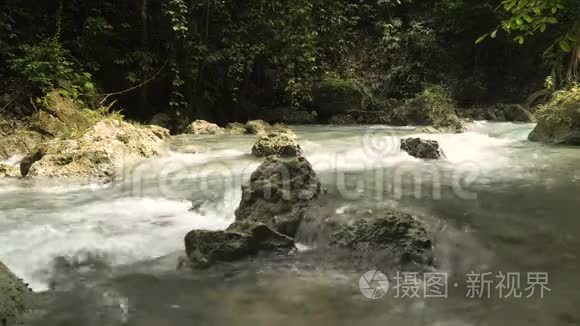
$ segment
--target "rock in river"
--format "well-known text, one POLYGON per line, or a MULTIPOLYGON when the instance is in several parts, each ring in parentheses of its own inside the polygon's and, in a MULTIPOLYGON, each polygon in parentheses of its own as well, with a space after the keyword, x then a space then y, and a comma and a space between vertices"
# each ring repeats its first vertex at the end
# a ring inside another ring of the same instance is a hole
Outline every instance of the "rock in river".
POLYGON ((218 262, 230 262, 245 258, 249 256, 255 255, 262 251, 282 253, 280 254, 286 254, 294 248, 294 240, 291 238, 274 231, 264 223, 244 222, 237 222, 233 224, 225 231, 214 231, 194 230, 187 234, 185 238, 185 245, 187 256, 194 267, 208 267, 218 262))
POLYGON ((265 157, 273 155, 278 155, 284 157, 294 157, 302 155, 302 151, 300 146, 292 135, 285 133, 280 133, 272 132, 262 136, 255 144, 252 149, 252 154, 257 157, 265 157))
POLYGON ((161 151, 163 140, 169 136, 168 130, 155 126, 137 126, 115 119, 106 119, 99 122, 87 130, 81 137, 63 140, 57 139, 45 142, 40 145, 23 159, 20 166, 22 176, 57 177, 68 177, 85 180, 92 179, 110 178, 126 164, 140 159, 152 157, 159 155, 161 151))
POLYGON ((419 138, 408 138, 401 140, 401 149, 406 152, 410 155, 417 158, 426 159, 444 159, 445 155, 439 146, 438 142, 433 140, 426 140, 419 138))
POLYGON ((390 210, 376 211, 352 212, 352 218, 349 222, 342 225, 331 235, 331 245, 363 253, 378 254, 387 257, 395 257, 401 264, 416 263, 423 265, 433 265, 432 245, 424 225, 420 220, 409 214, 390 210))
POLYGON ((30 291, 26 285, 17 277, 0 261, 0 325, 5 326, 11 326, 17 324, 26 310, 26 297, 30 291))

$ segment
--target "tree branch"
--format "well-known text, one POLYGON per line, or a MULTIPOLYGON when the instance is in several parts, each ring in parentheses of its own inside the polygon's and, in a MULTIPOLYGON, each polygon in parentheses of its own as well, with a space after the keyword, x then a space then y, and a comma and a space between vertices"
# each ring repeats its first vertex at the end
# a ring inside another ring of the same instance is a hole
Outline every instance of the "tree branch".
POLYGON ((165 62, 158 72, 155 74, 150 78, 138 85, 129 88, 122 91, 104 94, 99 94, 104 96, 105 97, 101 100, 100 105, 103 105, 110 96, 118 95, 126 93, 132 91, 141 87, 149 83, 155 79, 164 69, 169 61, 165 61, 165 62))

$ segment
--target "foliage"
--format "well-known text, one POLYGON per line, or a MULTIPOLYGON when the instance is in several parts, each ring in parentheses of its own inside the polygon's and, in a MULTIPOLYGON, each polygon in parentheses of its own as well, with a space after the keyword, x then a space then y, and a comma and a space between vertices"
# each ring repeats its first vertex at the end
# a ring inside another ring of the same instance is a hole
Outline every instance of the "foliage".
POLYGON ((60 89, 62 94, 78 100, 83 95, 88 96, 93 95, 95 91, 95 87, 91 80, 91 75, 75 68, 72 62, 67 59, 67 52, 56 38, 51 37, 43 40, 38 45, 23 45, 23 56, 10 59, 11 69, 24 77, 35 87, 43 93, 46 93, 53 89, 60 89))
POLYGON ((549 125, 555 125, 564 124, 569 126, 580 127, 580 85, 576 84, 569 89, 556 92, 550 102, 544 105, 541 105, 536 113, 537 120, 543 122, 549 125))
POLYGON ((419 93, 413 98, 407 101, 402 108, 403 110, 402 114, 406 117, 407 121, 411 122, 415 121, 427 125, 432 125, 437 128, 449 129, 455 131, 461 130, 461 124, 455 113, 455 104, 451 97, 448 89, 442 85, 428 85, 423 92, 419 93))

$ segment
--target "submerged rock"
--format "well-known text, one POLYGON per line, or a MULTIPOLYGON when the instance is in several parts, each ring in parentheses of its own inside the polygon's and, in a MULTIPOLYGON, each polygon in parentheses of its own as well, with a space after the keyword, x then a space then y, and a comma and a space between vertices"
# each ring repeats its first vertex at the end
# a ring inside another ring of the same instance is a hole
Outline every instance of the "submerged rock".
POLYGON ((294 137, 286 133, 277 133, 273 132, 261 137, 255 144, 252 149, 252 154, 257 157, 265 157, 273 155, 278 155, 284 157, 294 157, 302 155, 302 151, 300 145, 296 141, 294 137))
POLYGON ((330 245, 372 255, 376 254, 396 258, 401 264, 413 263, 433 265, 432 241, 428 238, 425 225, 416 218, 407 213, 385 210, 380 212, 367 211, 363 213, 354 212, 351 220, 339 226, 337 230, 331 235, 330 245))
POLYGON ((401 140, 401 150, 407 152, 408 154, 417 158, 426 159, 431 159, 435 160, 440 159, 444 159, 445 155, 442 150, 439 146, 438 142, 433 140, 426 140, 419 138, 408 138, 401 140))
POLYGON ((239 260, 263 252, 286 254, 295 248, 293 239, 279 233, 262 223, 247 222, 237 222, 233 224, 225 231, 213 231, 195 230, 186 235, 185 240, 185 245, 187 256, 194 267, 208 267, 218 262, 229 262, 239 260))
POLYGON ((264 223, 276 231, 290 237, 294 237, 300 224, 306 215, 309 204, 322 193, 322 187, 317 175, 308 161, 303 157, 284 158, 277 156, 270 156, 257 169, 252 175, 248 183, 242 187, 242 199, 238 208, 235 213, 236 221, 246 221, 264 223))
POLYGON ((163 140, 169 136, 169 132, 161 127, 151 126, 142 127, 133 125, 126 122, 114 119, 106 119, 99 122, 87 130, 81 137, 74 139, 61 140, 57 139, 43 143, 25 157, 22 161, 20 167, 22 176, 59 177, 68 177, 84 179, 91 179, 110 178, 127 163, 140 159, 156 156, 160 154, 163 140))
POLYGON ((217 125, 204 120, 195 120, 186 128, 185 132, 189 134, 198 135, 213 135, 226 134, 225 130, 217 125))
POLYGON ((18 324, 26 310, 26 306, 27 296, 30 292, 26 284, 25 284, 17 277, 0 261, 0 325, 5 326, 12 326, 18 324))

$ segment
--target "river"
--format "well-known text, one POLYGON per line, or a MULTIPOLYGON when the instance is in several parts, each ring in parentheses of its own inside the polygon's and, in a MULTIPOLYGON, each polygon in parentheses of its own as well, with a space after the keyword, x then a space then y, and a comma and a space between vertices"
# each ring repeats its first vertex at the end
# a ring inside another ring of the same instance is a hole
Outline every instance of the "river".
POLYGON ((35 180, 0 180, 0 259, 39 292, 55 287, 57 291, 48 292, 48 313, 29 322, 36 325, 315 325, 323 323, 330 325, 580 325, 580 212, 580 149, 527 142, 533 124, 473 122, 463 134, 419 134, 414 128, 366 127, 296 126, 298 140, 328 191, 320 209, 327 214, 342 214, 350 208, 378 209, 385 207, 406 211, 425 219, 434 242, 438 268, 433 272, 446 276, 446 297, 429 298, 423 293, 417 298, 405 298, 395 286, 398 269, 383 270, 391 282, 386 296, 378 300, 368 300, 359 291, 359 277, 374 267, 317 249, 316 235, 306 229, 299 234, 300 253, 283 259, 263 257, 202 271, 176 270, 185 234, 193 229, 221 230, 231 223, 241 195, 240 186, 261 162, 248 154, 255 138, 248 136, 178 136, 170 139, 166 156, 126 167, 120 177, 111 184, 77 185, 35 180), (439 141, 448 158, 443 161, 420 161, 398 150, 400 138, 415 135, 439 141), (499 294, 499 276, 508 274, 521 277, 520 298, 499 294), (529 276, 546 276, 543 299, 537 287, 533 296, 526 298, 529 276), (469 275, 491 280, 476 296, 469 275))

